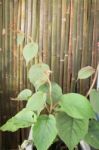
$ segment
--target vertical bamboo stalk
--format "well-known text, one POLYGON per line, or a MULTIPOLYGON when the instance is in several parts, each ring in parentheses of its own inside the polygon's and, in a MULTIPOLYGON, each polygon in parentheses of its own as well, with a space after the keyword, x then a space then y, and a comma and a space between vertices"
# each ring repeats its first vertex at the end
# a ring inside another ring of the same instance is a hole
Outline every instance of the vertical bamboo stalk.
MULTIPOLYGON (((5 66, 4 68, 5 64, 5 31, 4 33, 5 29, 5 1, 3 0, 2 3, 2 48, 3 52, 2 59, 2 78, 3 76, 2 81, 3 84, 2 85, 3 94, 2 98, 3 102, 2 100, 1 107, 2 114, 3 118, 2 116, 2 121, 4 121, 4 119, 6 119, 6 112, 4 110, 6 109, 4 105, 5 101, 5 98, 3 101, 4 95, 6 95, 6 91, 5 93, 6 89, 5 80, 5 68, 4 70, 5 66), (5 115, 5 118, 4 117, 5 115)), ((4 139, 2 136, 2 143, 5 144, 4 139)))
MULTIPOLYGON (((8 92, 8 69, 7 58, 8 50, 7 52, 8 44, 8 40, 7 35, 8 37, 8 31, 7 27, 8 23, 7 13, 8 9, 8 2, 6 0, 1 2, 3 2, 3 28, 2 32, 3 40, 2 39, 3 47, 3 74, 4 72, 3 81, 3 98, 2 109, 4 122, 6 120, 9 115, 10 109, 9 105, 8 92), (7 105, 4 105, 5 104, 7 105)), ((7 135, 5 138, 4 145, 8 146, 9 145, 6 138, 7 138, 8 135, 9 138, 9 134, 7 134, 7 135)))
MULTIPOLYGON (((20 54, 20 46, 17 46, 17 80, 16 78, 17 86, 17 92, 19 92, 20 90, 20 83, 19 85, 20 81, 20 60, 19 62, 20 54)), ((21 24, 21 0, 18 4, 18 12, 17 16, 18 14, 17 19, 17 32, 20 28, 21 24)), ((17 94, 18 94, 19 93, 17 93, 17 94)))
POLYGON ((47 64, 48 60, 48 1, 44 0, 43 2, 44 8, 44 17, 43 15, 44 19, 43 26, 44 27, 43 32, 43 62, 46 62, 47 64))
MULTIPOLYGON (((4 122, 6 118, 5 119, 6 115, 4 110, 7 108, 4 107, 4 103, 6 103, 5 98, 4 100, 5 91, 4 87, 5 87, 4 72, 4 55, 5 49, 4 42, 5 38, 4 33, 5 25, 5 21, 4 12, 5 8, 4 4, 5 4, 3 0, 2 2, 2 11, 1 9, 2 13, 2 25, 1 30, 2 44, 2 61, 1 65, 3 65, 1 67, 2 71, 1 69, 2 73, 2 83, 1 81, 2 85, 2 94, 1 99, 1 103, 0 107, 1 105, 0 112, 2 113, 2 117, 1 121, 4 122)), ((3 135, 2 137, 2 146, 4 144, 5 146, 5 140, 3 135)))
MULTIPOLYGON (((28 33, 28 1, 25 1, 25 19, 24 30, 26 36, 28 33)), ((25 75, 26 83, 26 87, 29 88, 31 87, 31 85, 29 81, 28 80, 27 75, 28 69, 29 71, 30 64, 29 67, 26 68, 26 62, 25 64, 26 74, 25 75)), ((24 44, 25 46, 28 42, 28 40, 25 36, 25 40, 24 44)), ((26 61, 24 60, 23 60, 24 62, 26 61)))
MULTIPOLYGON (((87 19, 88 15, 87 17, 88 13, 87 15, 88 11, 88 1, 84 0, 84 13, 83 28, 83 45, 82 58, 81 67, 87 66, 88 64, 88 49, 87 51, 88 46, 87 44, 88 42, 88 20, 87 19)), ((85 94, 85 93, 88 89, 88 87, 89 85, 87 84, 88 83, 84 81, 86 80, 84 80, 80 82, 80 85, 81 93, 85 94), (87 86, 85 85, 88 85, 88 86, 87 86)))
POLYGON ((77 75, 77 53, 76 49, 77 39, 77 20, 78 6, 78 1, 76 0, 74 2, 74 8, 73 15, 74 13, 73 20, 73 24, 72 39, 72 70, 71 85, 71 91, 74 92, 75 92, 76 83, 77 75))
MULTIPOLYGON (((23 44, 21 44, 20 47, 20 55, 19 59, 20 63, 20 90, 24 89, 25 87, 25 83, 24 85, 25 81, 25 77, 24 74, 26 73, 25 68, 25 66, 22 53, 23 51, 23 44)), ((20 22, 21 20, 20 27, 21 30, 24 34, 25 28, 24 30, 25 24, 25 1, 23 0, 21 0, 21 8, 20 11, 21 9, 20 16, 21 14, 21 19, 20 22)), ((31 21, 31 0, 30 3, 28 5, 28 18, 29 16, 28 21, 28 27, 27 34, 30 35, 31 29, 31 25, 30 27, 31 21)), ((24 136, 24 130, 21 130, 21 139, 23 142, 24 139, 25 134, 24 136)), ((22 109, 24 107, 23 103, 20 103, 20 108, 22 109)))
POLYGON ((91 65, 92 53, 92 46, 93 32, 93 15, 92 10, 93 12, 92 4, 91 0, 89 2, 88 16, 88 47, 87 45, 88 49, 87 47, 88 53, 88 65, 91 65))
POLYGON ((97 0, 96 3, 96 21, 97 19, 96 26, 96 30, 97 44, 97 51, 96 56, 97 54, 97 65, 99 62, 99 28, 98 30, 99 24, 99 1, 97 0))
POLYGON ((62 13, 61 26, 61 44, 60 57, 60 73, 59 77, 60 75, 59 82, 62 87, 63 83, 63 76, 64 62, 64 56, 65 44, 66 30, 66 0, 62 0, 62 13))
MULTIPOLYGON (((26 73, 24 69, 25 64, 24 63, 25 61, 23 59, 23 54, 22 56, 23 52, 23 46, 21 43, 20 48, 20 58, 19 56, 20 64, 20 90, 21 90, 25 87, 24 82, 25 78, 24 74, 26 73)), ((21 9, 20 16, 21 14, 21 18, 20 22, 21 20, 20 28, 23 33, 24 33, 25 29, 24 30, 25 24, 25 1, 23 0, 21 0, 21 9)), ((31 27, 30 28, 31 20, 32 19, 28 20, 29 25, 28 28, 28 33, 27 34, 29 35, 31 27)), ((28 13, 29 13, 28 16, 31 17, 31 8, 28 13)), ((31 1, 30 4, 31 6, 31 1)))
POLYGON ((63 82, 63 91, 66 92, 67 90, 67 71, 68 67, 67 69, 68 65, 68 54, 69 44, 69 40, 70 26, 70 1, 68 0, 66 2, 66 34, 65 47, 65 51, 64 56, 65 54, 64 59, 64 70, 63 79, 64 77, 63 82))
POLYGON ((36 41, 37 33, 37 27, 38 29, 37 22, 37 13, 38 15, 37 10, 37 0, 33 0, 32 5, 32 35, 33 41, 37 42, 36 41))
MULTIPOLYGON (((81 66, 82 51, 83 47, 83 8, 84 4, 83 6, 83 0, 82 0, 78 2, 78 10, 77 25, 77 45, 76 49, 77 57, 77 65, 76 68, 77 66, 76 72, 77 70, 77 75, 79 70, 80 70, 81 66)), ((78 80, 77 84, 77 88, 76 88, 79 93, 80 91, 80 84, 78 80)))
POLYGON ((72 34, 73 20, 73 1, 71 0, 70 14, 70 29, 69 40, 69 44, 68 57, 68 64, 67 77, 67 92, 71 91, 70 90, 71 78, 72 62, 72 34))
POLYGON ((52 76, 52 80, 56 80, 54 79, 57 78, 56 71, 56 55, 57 43, 56 38, 57 40, 57 31, 56 33, 57 29, 57 0, 53 0, 53 4, 52 15, 52 36, 51 51, 51 69, 53 72, 52 76))
POLYGON ((48 63, 51 68, 51 40, 52 26, 52 0, 50 1, 48 1, 48 63))
POLYGON ((92 3, 92 4, 94 11, 94 22, 93 33, 93 37, 92 50, 93 48, 92 55, 92 66, 95 67, 96 65, 96 46, 95 48, 96 42, 96 0, 93 0, 92 3))
POLYGON ((44 8, 43 1, 40 1, 40 16, 39 29, 39 62, 42 62, 43 58, 42 58, 43 44, 43 27, 44 19, 43 14, 44 8))
MULTIPOLYGON (((10 65, 9 65, 9 88, 11 92, 11 94, 13 94, 12 90, 13 91, 13 82, 12 81, 13 80, 13 42, 12 41, 13 41, 13 31, 9 29, 9 35, 10 37, 9 37, 9 61, 10 61, 10 65)), ((10 14, 9 15, 10 15, 10 21, 9 21, 9 25, 8 25, 10 29, 13 25, 14 22, 13 22, 13 2, 12 1, 10 1, 10 4, 9 4, 10 6, 9 7, 10 7, 10 9, 9 12, 10 14), (10 10, 12 10, 11 12, 10 10)), ((11 96, 12 96, 12 95, 11 96)))
POLYGON ((84 14, 83 27, 83 46, 82 59, 82 67, 86 66, 87 64, 87 60, 88 60, 86 56, 87 56, 87 41, 88 29, 87 15, 89 14, 87 14, 88 8, 88 1, 84 0, 84 14))
POLYGON ((61 43, 61 35, 60 37, 61 33, 61 24, 62 10, 62 0, 58 0, 57 13, 57 53, 56 58, 57 56, 56 60, 57 60, 56 66, 57 64, 56 69, 57 78, 55 80, 58 84, 59 82, 59 80, 60 76, 58 75, 60 70, 60 57, 61 43))
MULTIPOLYGON (((2 76, 2 56, 3 52, 2 47, 2 11, 3 7, 2 9, 3 3, 2 5, 2 0, 0 0, 0 18, 1 22, 0 27, 0 84, 1 82, 0 88, 0 106, 2 106, 2 102, 1 101, 3 100, 2 97, 3 93, 2 84, 3 77, 2 76)), ((0 149, 2 149, 2 135, 0 132, 0 149)), ((0 108, 0 122, 2 122, 2 116, 1 118, 2 114, 2 110, 0 108)))
MULTIPOLYGON (((10 8, 12 11, 12 15, 10 12, 10 19, 11 23, 10 23, 12 26, 13 33, 11 33, 10 46, 12 50, 11 51, 10 57, 14 57, 12 59, 11 72, 12 70, 13 80, 13 97, 16 97, 20 89, 19 88, 19 84, 20 84, 18 76, 19 71, 19 67, 18 69, 19 65, 16 63, 19 62, 18 52, 16 43, 17 33, 16 34, 17 29, 17 25, 18 13, 17 14, 18 10, 18 0, 15 1, 15 0, 10 4, 10 8)), ((10 103, 12 109, 11 110, 13 114, 13 111, 15 115, 15 112, 19 111, 19 104, 18 102, 16 106, 15 104, 12 100, 10 103)), ((15 143, 19 143, 20 141, 20 132, 16 134, 15 137, 17 142, 15 143)), ((11 81, 12 83, 12 78, 11 81)), ((10 32, 12 32, 11 30, 10 32)), ((11 96, 12 98, 12 95, 11 96)))

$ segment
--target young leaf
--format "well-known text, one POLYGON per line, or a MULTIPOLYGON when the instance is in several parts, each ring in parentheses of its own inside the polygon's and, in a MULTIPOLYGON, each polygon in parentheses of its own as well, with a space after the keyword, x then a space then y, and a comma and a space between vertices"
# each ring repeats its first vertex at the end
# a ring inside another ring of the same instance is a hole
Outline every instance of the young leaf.
MULTIPOLYGON (((57 83, 53 82, 51 84, 51 95, 53 103, 53 104, 58 102, 59 101, 61 96, 62 96, 62 89, 61 88, 57 83)), ((46 93, 47 93, 47 103, 50 104, 49 95, 49 85, 47 84, 42 85, 38 90, 46 93)))
POLYGON ((48 115, 50 116, 44 115, 43 115, 38 118, 36 123, 33 128, 33 135, 34 143, 37 148, 37 150, 47 150, 52 143, 55 138, 57 134, 56 123, 56 121, 53 115, 48 115))
POLYGON ((24 34, 20 33, 19 33, 17 35, 17 44, 18 46, 21 45, 24 39, 24 34))
POLYGON ((58 132, 58 134, 63 141, 64 141, 67 146, 68 146, 69 150, 73 150, 75 146, 79 143, 81 139, 83 139, 86 134, 88 130, 88 122, 89 122, 87 118, 87 120, 77 119, 73 118, 69 116, 65 113, 63 112, 61 112, 57 114, 56 117, 56 124, 58 132))
POLYGON ((23 51, 23 55, 26 61, 26 63, 27 65, 29 61, 37 55, 38 51, 38 45, 35 43, 29 43, 24 47, 23 51))
POLYGON ((34 65, 30 68, 28 76, 30 81, 35 87, 37 89, 43 84, 47 82, 48 78, 48 71, 50 70, 48 65, 46 64, 42 64, 44 63, 40 64, 36 64, 34 65))
POLYGON ((70 94, 65 94, 61 96, 61 100, 59 104, 60 104, 61 108, 59 109, 65 112, 70 116, 75 118, 82 119, 90 118, 94 117, 94 112, 91 105, 87 99, 87 98, 79 94, 73 93, 68 93, 70 94))
POLYGON ((91 120, 90 123, 89 127, 89 131, 88 131, 87 135, 86 135, 84 140, 89 144, 96 149, 99 149, 99 121, 93 120, 91 120))
POLYGON ((31 95, 32 95, 32 91, 28 89, 25 89, 23 90, 18 94, 17 99, 20 100, 28 100, 31 95))
POLYGON ((0 126, 0 130, 5 131, 10 131, 14 132, 18 130, 20 128, 25 128, 31 126, 36 120, 36 114, 30 110, 29 110, 25 108, 22 110, 13 117, 6 122, 1 128, 0 126))
POLYGON ((93 89, 90 94, 90 102, 93 108, 96 113, 99 113, 99 91, 98 91, 94 89, 93 89))
POLYGON ((46 94, 40 91, 38 92, 37 92, 30 97, 27 103, 26 108, 31 109, 29 110, 40 112, 42 109, 43 111, 44 106, 45 108, 46 98, 46 94))
POLYGON ((95 73, 95 69, 93 67, 89 66, 82 68, 78 73, 78 79, 85 79, 89 77, 94 73, 95 73))

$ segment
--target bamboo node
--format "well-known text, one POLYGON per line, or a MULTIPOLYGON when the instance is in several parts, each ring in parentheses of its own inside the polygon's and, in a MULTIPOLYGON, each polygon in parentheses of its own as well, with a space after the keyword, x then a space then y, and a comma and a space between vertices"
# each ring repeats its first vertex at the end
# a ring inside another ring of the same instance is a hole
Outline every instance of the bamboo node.
POLYGON ((64 59, 60 59, 60 62, 64 62, 64 59))
POLYGON ((5 35, 6 33, 6 31, 4 27, 2 30, 2 35, 5 35))
POLYGON ((66 18, 65 17, 61 19, 63 20, 61 21, 66 22, 66 18))
POLYGON ((68 57, 68 54, 65 54, 65 57, 68 57))
POLYGON ((68 9, 66 13, 67 15, 70 14, 69 9, 68 9))

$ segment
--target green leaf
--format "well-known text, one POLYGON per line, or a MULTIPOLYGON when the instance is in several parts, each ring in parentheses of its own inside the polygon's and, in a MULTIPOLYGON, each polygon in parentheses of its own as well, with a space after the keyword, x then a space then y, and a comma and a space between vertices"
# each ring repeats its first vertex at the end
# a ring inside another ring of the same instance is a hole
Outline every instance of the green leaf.
POLYGON ((55 138, 57 134, 56 123, 56 121, 53 115, 48 115, 50 116, 44 115, 43 115, 38 118, 36 123, 33 128, 33 135, 34 143, 37 148, 37 150, 47 150, 52 143, 55 138))
POLYGON ((26 108, 31 109, 29 110, 40 112, 42 109, 43 111, 44 106, 45 108, 46 98, 46 94, 40 91, 38 92, 37 92, 30 97, 27 103, 26 108))
POLYGON ((0 130, 5 131, 10 131, 14 132, 18 130, 20 128, 25 128, 31 126, 36 120, 36 114, 30 110, 29 110, 25 108, 23 109, 13 117, 6 122, 1 128, 0 126, 0 130))
POLYGON ((96 149, 99 149, 99 122, 95 120, 91 120, 90 123, 89 127, 89 131, 88 131, 87 135, 86 135, 84 140, 89 144, 96 149))
POLYGON ((62 107, 59 109, 65 112, 70 116, 75 118, 82 119, 90 118, 94 117, 94 112, 91 105, 87 99, 87 98, 79 94, 73 93, 68 93, 70 94, 65 94, 62 96, 61 97, 60 106, 62 107))
POLYGON ((95 69, 93 67, 89 66, 82 68, 78 73, 78 79, 85 79, 89 77, 94 73, 95 73, 95 69))
POLYGON ((38 64, 34 65, 30 68, 28 76, 30 81, 35 87, 37 89, 43 84, 47 82, 48 78, 48 74, 47 74, 49 70, 50 70, 48 65, 46 64, 45 64, 41 63, 43 64, 38 64))
POLYGON ((29 43, 24 47, 23 51, 23 55, 26 61, 26 64, 28 64, 30 60, 36 56, 38 52, 38 45, 35 43, 29 43))
MULTIPOLYGON (((57 103, 60 99, 60 98, 62 95, 62 89, 61 88, 57 83, 53 82, 51 84, 51 95, 53 103, 53 104, 57 103)), ((39 86, 41 87, 37 90, 47 93, 47 103, 50 104, 49 95, 49 85, 47 84, 43 84, 45 85, 39 86)))
POLYGON ((17 44, 18 46, 21 45, 24 39, 24 34, 22 33, 18 33, 17 36, 17 44))
POLYGON ((18 95, 17 99, 20 100, 28 100, 31 95, 32 95, 32 91, 28 89, 25 89, 21 91, 18 95))
POLYGON ((73 150, 76 145, 81 141, 79 140, 82 140, 86 134, 88 130, 88 124, 89 122, 87 118, 87 120, 77 119, 73 118, 69 116, 65 113, 63 112, 61 112, 57 114, 56 117, 56 127, 57 125, 58 134, 63 141, 64 141, 67 146, 68 146, 69 150, 73 150))
POLYGON ((94 89, 93 89, 90 94, 90 102, 93 108, 96 113, 99 113, 99 91, 98 91, 94 89))

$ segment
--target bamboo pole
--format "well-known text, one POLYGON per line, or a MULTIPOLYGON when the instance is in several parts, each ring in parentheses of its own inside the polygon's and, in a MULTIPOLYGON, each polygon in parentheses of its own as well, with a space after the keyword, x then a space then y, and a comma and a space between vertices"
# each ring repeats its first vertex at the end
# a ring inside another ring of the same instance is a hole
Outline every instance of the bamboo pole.
POLYGON ((51 40, 52 26, 52 1, 48 1, 48 63, 51 69, 51 40))
MULTIPOLYGON (((20 53, 19 51, 20 55, 19 59, 20 63, 20 91, 25 88, 25 78, 24 74, 26 74, 26 69, 25 68, 26 64, 23 62, 25 62, 23 58, 22 51, 23 53, 23 44, 21 44, 20 47, 20 53)), ((20 16, 21 17, 20 22, 20 28, 23 33, 24 33, 25 29, 24 30, 25 26, 25 1, 23 0, 21 0, 20 16)), ((27 31, 27 35, 30 35, 31 29, 31 25, 30 27, 31 21, 31 0, 30 3, 28 5, 28 24, 27 31)), ((24 135, 24 130, 21 130, 20 132, 21 136, 21 140, 24 141, 25 133, 24 135)), ((22 103, 20 103, 20 108, 21 110, 24 106, 24 104, 22 103)))
MULTIPOLYGON (((6 83, 5 78, 6 80, 5 75, 5 68, 4 70, 5 66, 4 68, 5 64, 5 1, 3 0, 2 3, 2 48, 3 52, 2 57, 2 78, 3 76, 2 81, 2 87, 3 93, 2 100, 3 100, 3 97, 4 99, 4 95, 6 95, 6 88, 5 81, 6 83)), ((3 101, 2 102, 1 107, 2 115, 4 116, 5 115, 6 117, 6 112, 4 110, 6 109, 4 105, 5 101, 5 98, 4 101, 3 101)), ((2 120, 3 122, 5 118, 3 117, 2 120)), ((3 138, 2 136, 2 140, 5 140, 3 138)))
POLYGON ((61 35, 60 37, 61 33, 61 27, 62 13, 62 0, 58 0, 57 4, 58 2, 57 11, 57 32, 56 30, 57 34, 57 47, 56 54, 57 52, 56 57, 56 62, 57 60, 56 65, 56 70, 57 78, 55 80, 59 85, 59 78, 60 78, 58 74, 59 74, 60 70, 60 57, 61 43, 61 35))
MULTIPOLYGON (((88 64, 88 49, 87 51, 88 46, 87 45, 88 41, 87 37, 88 39, 88 22, 87 17, 88 5, 88 1, 86 1, 84 0, 84 9, 83 24, 83 45, 82 58, 81 67, 87 66, 88 64)), ((80 87, 82 95, 83 93, 84 95, 87 90, 88 90, 86 85, 88 85, 85 80, 84 80, 80 82, 80 87), (84 88, 85 87, 87 88, 84 88)))
POLYGON ((37 9, 37 0, 33 0, 32 3, 32 19, 31 17, 32 21, 32 35, 33 41, 37 42, 36 41, 37 33, 37 27, 38 29, 37 24, 37 14, 38 16, 37 9))
POLYGON ((44 10, 43 1, 40 1, 40 16, 39 29, 39 62, 42 62, 43 60, 42 56, 43 46, 43 25, 44 19, 43 15, 44 11, 43 13, 44 10))
POLYGON ((44 10, 44 14, 43 12, 44 16, 42 17, 44 17, 43 28, 43 62, 48 63, 48 1, 44 0, 43 0, 44 10))
MULTIPOLYGON (((77 43, 76 50, 77 56, 76 60, 77 66, 76 64, 77 69, 76 70, 78 74, 79 69, 80 71, 81 65, 82 52, 83 48, 83 8, 84 4, 83 6, 83 0, 82 0, 78 2, 78 9, 77 24, 77 43)), ((80 82, 78 81, 76 87, 76 89, 79 93, 80 91, 80 82)))
MULTIPOLYGON (((0 86, 0 106, 2 106, 2 101, 1 103, 2 100, 3 90, 2 87, 3 89, 2 84, 3 77, 2 74, 2 57, 3 53, 2 46, 2 21, 1 21, 0 25, 0 81, 1 85, 0 86)), ((0 21, 1 19, 2 20, 2 11, 3 7, 2 9, 3 3, 2 5, 2 0, 0 0, 0 21)), ((0 149, 2 149, 2 135, 0 132, 0 149)), ((2 110, 0 108, 0 123, 2 120, 2 116, 1 118, 2 114, 2 110)))
POLYGON ((57 40, 57 31, 56 33, 57 29, 57 0, 53 0, 52 3, 53 1, 52 5, 53 3, 52 14, 52 35, 51 39, 52 37, 51 48, 51 69, 53 72, 52 77, 51 75, 52 79, 51 77, 52 81, 54 80, 54 82, 56 77, 57 79, 56 68, 56 55, 57 43, 56 38, 57 40))
POLYGON ((73 23, 72 38, 72 70, 71 85, 71 91, 74 92, 75 92, 76 83, 77 75, 77 53, 76 49, 77 41, 77 20, 78 6, 78 1, 76 0, 74 2, 74 8, 73 15, 74 13, 73 19, 73 23))
POLYGON ((62 87, 63 83, 63 76, 64 62, 64 55, 65 45, 66 31, 66 0, 62 0, 62 11, 61 24, 61 43, 60 56, 60 73, 59 77, 60 75, 59 82, 62 87))
POLYGON ((67 92, 71 91, 70 90, 70 85, 71 87, 70 83, 71 85, 70 81, 71 83, 71 77, 72 63, 72 34, 73 20, 73 1, 71 0, 70 13, 70 30, 69 39, 69 43, 68 56, 68 64, 67 69, 68 67, 67 72, 67 92))
POLYGON ((96 26, 97 24, 96 29, 97 43, 97 47, 96 45, 97 49, 97 54, 96 52, 97 58, 97 65, 99 62, 99 28, 98 30, 99 24, 99 1, 97 0, 96 1, 96 21, 97 19, 96 26))
POLYGON ((66 2, 66 35, 65 46, 64 59, 64 70, 63 79, 64 77, 63 82, 63 91, 66 92, 67 90, 67 81, 68 83, 67 78, 67 71, 68 67, 67 69, 68 65, 68 55, 69 43, 69 39, 70 25, 70 1, 68 0, 66 2))
POLYGON ((94 11, 93 10, 94 16, 94 24, 93 33, 93 37, 92 50, 93 48, 92 55, 92 66, 95 67, 96 65, 96 45, 95 47, 96 39, 96 0, 93 0, 92 3, 94 11))

